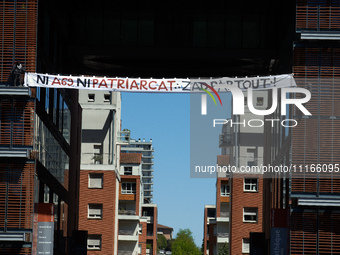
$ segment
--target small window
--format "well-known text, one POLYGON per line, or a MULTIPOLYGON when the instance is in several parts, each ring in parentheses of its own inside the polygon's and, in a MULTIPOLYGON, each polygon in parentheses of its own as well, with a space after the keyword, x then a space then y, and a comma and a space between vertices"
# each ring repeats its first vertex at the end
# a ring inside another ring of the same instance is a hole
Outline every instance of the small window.
POLYGON ((95 173, 90 173, 89 176, 89 183, 88 187, 91 188, 102 188, 103 186, 103 174, 95 173))
POLYGON ((124 194, 135 194, 136 192, 136 183, 124 183, 124 181, 121 185, 121 193, 124 194))
POLYGON ((132 175, 132 167, 124 167, 124 175, 132 175))
POLYGON ((257 216, 258 208, 243 208, 243 221, 246 222, 256 223, 257 221, 257 216))
POLYGON ((256 178, 245 178, 244 181, 244 191, 251 192, 257 192, 258 190, 258 179, 256 178))
POLYGON ((259 106, 263 106, 263 104, 264 98, 262 97, 257 97, 257 101, 256 105, 259 106))
POLYGON ((88 235, 87 244, 87 249, 90 250, 101 250, 101 235, 88 235))
POLYGON ((88 94, 88 102, 94 102, 95 100, 95 94, 88 94))
POLYGON ((103 205, 101 204, 89 204, 88 207, 88 218, 93 219, 102 219, 102 213, 103 205))
POLYGON ((243 238, 242 241, 242 253, 250 253, 250 248, 249 250, 250 242, 249 238, 243 238))
POLYGON ((244 97, 244 105, 247 105, 247 97, 244 97))
POLYGON ((221 186, 221 196, 229 196, 230 194, 230 189, 229 185, 224 184, 222 185, 221 186))
POLYGON ((111 96, 111 94, 104 94, 104 102, 110 102, 111 96))

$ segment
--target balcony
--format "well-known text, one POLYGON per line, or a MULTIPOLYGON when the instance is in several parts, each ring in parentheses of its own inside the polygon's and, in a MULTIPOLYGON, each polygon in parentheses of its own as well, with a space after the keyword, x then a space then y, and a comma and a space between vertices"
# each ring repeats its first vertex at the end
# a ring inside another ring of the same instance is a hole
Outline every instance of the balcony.
POLYGON ((127 220, 138 221, 139 219, 139 217, 134 210, 128 210, 120 209, 118 212, 118 219, 123 220, 127 220))
POLYGON ((154 163, 155 162, 149 161, 143 161, 142 159, 142 164, 147 165, 153 165, 154 163))
POLYGON ((121 241, 134 241, 134 242, 138 241, 139 236, 137 235, 123 235, 119 234, 118 236, 118 240, 121 241))
POLYGON ((152 172, 155 170, 152 168, 142 168, 142 172, 152 172))
POLYGON ((143 155, 142 158, 149 159, 153 159, 154 157, 154 155, 143 155))
POLYGON ((340 34, 337 32, 330 32, 312 31, 301 31, 301 40, 340 40, 340 34))
POLYGON ((229 222, 229 212, 220 212, 220 217, 218 217, 216 218, 216 222, 229 222))
POLYGON ((15 87, 9 84, 1 83, 0 84, 0 95, 3 96, 25 96, 29 97, 31 96, 31 92, 30 88, 26 87, 15 87))
POLYGON ((217 243, 224 243, 229 242, 229 233, 217 233, 217 243))
POLYGON ((220 217, 229 217, 230 213, 228 212, 222 212, 221 210, 220 215, 220 217))
POLYGON ((136 215, 136 211, 132 210, 128 210, 120 209, 118 212, 119 215, 136 215))
POLYGON ((130 131, 118 131, 117 134, 117 144, 120 145, 126 145, 130 144, 130 131))

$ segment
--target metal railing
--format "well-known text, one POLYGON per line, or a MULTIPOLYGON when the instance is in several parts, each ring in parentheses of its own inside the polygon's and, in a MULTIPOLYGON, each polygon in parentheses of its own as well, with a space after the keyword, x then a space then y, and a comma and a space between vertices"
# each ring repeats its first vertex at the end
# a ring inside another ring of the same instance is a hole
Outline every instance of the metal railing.
POLYGON ((135 235, 135 230, 119 230, 119 235, 135 235))
POLYGON ((220 212, 220 217, 229 217, 230 213, 228 212, 220 212))
POLYGON ((118 212, 119 215, 136 215, 136 211, 132 210, 130 210, 120 209, 118 212))
POLYGON ((217 237, 222 238, 229 238, 229 233, 217 233, 217 237))

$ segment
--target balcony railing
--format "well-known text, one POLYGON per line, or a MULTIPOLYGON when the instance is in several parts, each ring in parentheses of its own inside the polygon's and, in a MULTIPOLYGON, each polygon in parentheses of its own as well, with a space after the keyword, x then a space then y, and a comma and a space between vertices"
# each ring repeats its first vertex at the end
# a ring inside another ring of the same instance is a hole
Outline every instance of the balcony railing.
POLYGON ((217 237, 222 238, 229 238, 229 233, 217 233, 217 237))
POLYGON ((229 212, 220 212, 220 217, 229 217, 229 212))
POLYGON ((136 215, 136 211, 134 210, 130 210, 120 209, 118 212, 119 215, 136 215))
POLYGON ((135 235, 135 230, 119 230, 119 235, 135 235))

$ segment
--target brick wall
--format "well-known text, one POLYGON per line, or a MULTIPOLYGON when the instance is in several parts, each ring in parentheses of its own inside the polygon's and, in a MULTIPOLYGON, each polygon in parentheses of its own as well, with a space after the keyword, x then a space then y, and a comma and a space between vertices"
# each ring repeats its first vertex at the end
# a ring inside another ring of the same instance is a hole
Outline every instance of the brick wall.
POLYGON ((228 184, 229 180, 229 178, 217 178, 216 187, 216 217, 221 217, 220 213, 221 211, 221 202, 229 202, 229 197, 221 196, 221 188, 222 184, 228 184))
POLYGON ((116 173, 113 171, 102 171, 80 170, 80 188, 79 211, 79 230, 87 230, 89 235, 94 234, 102 234, 102 243, 100 251, 88 251, 87 255, 98 254, 106 254, 104 255, 114 254, 115 247, 114 246, 115 213, 116 185, 116 173), (89 189, 88 186, 89 173, 103 173, 103 189, 89 189), (88 219, 88 203, 103 204, 103 213, 102 219, 88 219))
POLYGON ((244 177, 255 178, 260 176, 258 176, 253 174, 249 175, 238 175, 233 178, 231 182, 231 200, 232 202, 230 219, 231 225, 231 240, 230 244, 231 254, 242 254, 242 238, 250 238, 250 232, 263 232, 262 228, 263 194, 263 179, 259 177, 258 186, 258 192, 244 192, 243 189, 244 177), (258 212, 257 223, 247 223, 243 222, 243 207, 258 207, 258 212))

